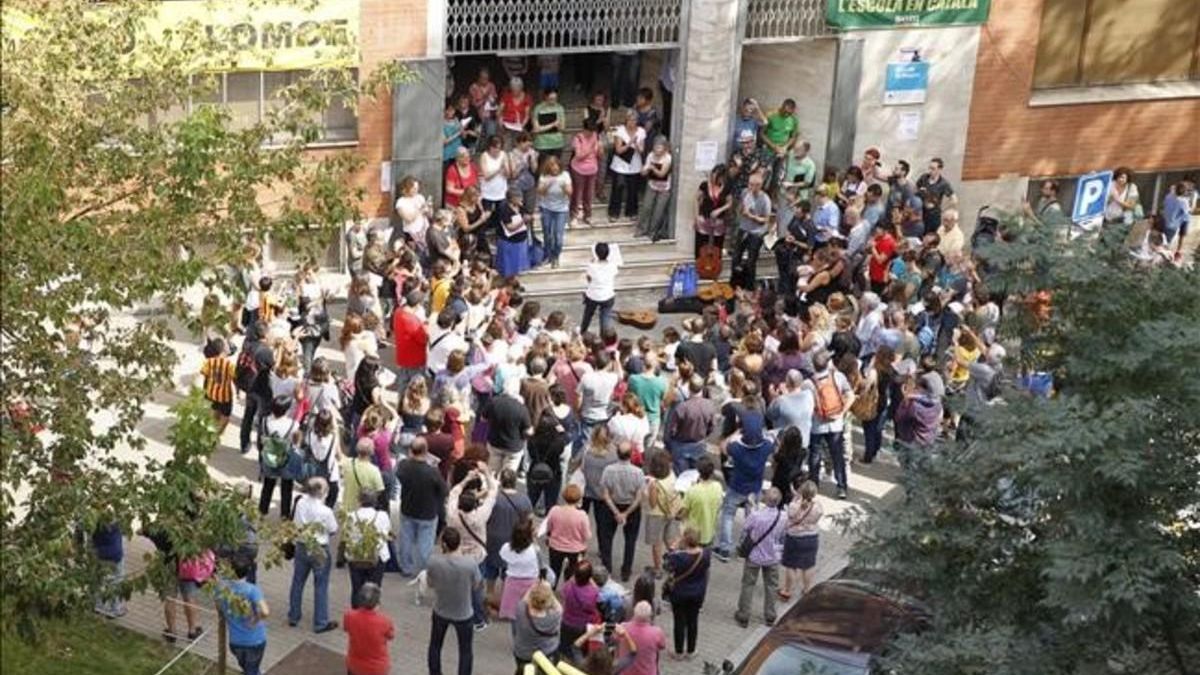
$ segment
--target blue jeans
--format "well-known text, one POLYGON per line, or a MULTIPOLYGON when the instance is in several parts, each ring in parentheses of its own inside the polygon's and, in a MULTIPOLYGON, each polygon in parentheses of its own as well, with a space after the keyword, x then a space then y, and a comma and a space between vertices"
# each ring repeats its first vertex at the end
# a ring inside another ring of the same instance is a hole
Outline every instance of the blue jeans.
POLYGON ((583 299, 584 301, 584 309, 580 329, 580 333, 586 333, 591 324, 592 319, 598 310, 601 329, 602 332, 612 325, 612 312, 615 301, 615 297, 602 302, 592 300, 585 295, 583 299))
POLYGON ((696 468, 699 459, 704 455, 706 450, 704 441, 689 442, 677 441, 672 439, 667 442, 667 448, 672 458, 672 466, 676 475, 690 469, 696 468))
POLYGON ((436 612, 432 612, 432 622, 430 640, 427 653, 427 663, 429 675, 442 675, 441 660, 441 654, 447 631, 452 624, 457 636, 459 657, 457 671, 459 675, 471 675, 473 668, 473 629, 471 620, 453 621, 439 616, 436 612))
POLYGON ((822 455, 822 444, 828 447, 833 466, 833 471, 836 484, 838 488, 844 490, 848 489, 843 432, 839 431, 835 433, 827 433, 813 434, 808 453, 809 477, 813 482, 819 485, 821 473, 822 455))
POLYGON ((878 453, 882 449, 883 439, 883 431, 887 417, 882 410, 872 419, 863 422, 864 444, 863 463, 870 463, 874 460, 878 453))
POLYGON ((96 597, 94 608, 96 612, 109 616, 118 616, 125 613, 124 601, 118 594, 118 587, 124 578, 124 565, 123 560, 101 562, 110 570, 106 578, 103 591, 96 597))
POLYGON ((557 261, 561 255, 565 240, 565 230, 568 218, 570 212, 561 212, 551 211, 545 208, 540 208, 543 230, 543 242, 546 261, 557 261))
POLYGON ((401 574, 411 577, 415 576, 425 569, 433 548, 436 535, 437 519, 423 520, 402 516, 400 521, 399 554, 399 565, 401 574))
MULTIPOLYGON (((484 586, 481 584, 472 587, 472 601, 473 615, 471 621, 474 625, 487 624, 487 615, 484 600, 484 586)), ((481 577, 487 579, 485 571, 485 562, 480 562, 479 567, 481 577)))
POLYGON ((265 642, 260 644, 252 646, 248 646, 229 644, 230 651, 245 675, 260 675, 261 671, 261 664, 265 650, 265 642))
POLYGON ((328 591, 332 560, 328 544, 322 546, 323 560, 313 560, 307 552, 305 544, 296 542, 293 564, 293 573, 289 596, 288 624, 296 625, 301 621, 304 589, 311 571, 314 582, 314 605, 313 628, 318 631, 329 623, 328 612, 329 608, 328 591))
POLYGON ((748 516, 753 505, 758 500, 758 493, 743 494, 727 487, 719 514, 719 523, 716 548, 718 552, 729 554, 733 551, 733 528, 736 512, 739 507, 745 507, 748 516))

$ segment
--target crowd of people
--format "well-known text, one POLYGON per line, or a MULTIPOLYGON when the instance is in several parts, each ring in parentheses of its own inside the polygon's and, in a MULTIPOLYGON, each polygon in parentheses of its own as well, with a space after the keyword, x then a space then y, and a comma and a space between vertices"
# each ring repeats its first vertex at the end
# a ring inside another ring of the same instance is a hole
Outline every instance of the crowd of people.
MULTIPOLYGON (((248 244, 239 278, 247 293, 230 310, 230 332, 242 339, 211 337, 199 375, 221 431, 242 396, 239 449, 259 459, 258 512, 266 517, 274 506, 296 528, 285 553, 293 565, 286 622, 300 625, 309 578, 313 584, 312 630, 349 632, 348 672, 357 675, 388 673, 394 626, 379 604, 392 573, 432 593, 428 671, 440 675, 444 640, 451 627, 457 638, 459 675, 473 672, 473 635, 498 621, 508 624, 517 674, 539 654, 575 663, 590 675, 655 675, 661 651, 680 661, 694 658, 712 568, 742 559, 742 582, 733 620, 749 627, 761 575, 763 622, 774 624, 780 607, 812 588, 826 501, 853 497, 852 464, 865 471, 890 444, 904 472, 919 472, 940 438, 965 435, 1006 376, 1006 353, 996 334, 1003 301, 986 287, 960 225, 954 190, 935 157, 916 178, 910 163, 869 147, 854 167, 820 172, 798 130, 791 99, 768 114, 748 98, 734 126, 735 151, 697 189, 696 246, 732 247, 734 296, 653 335, 621 336, 612 318, 620 250, 603 242, 594 246, 580 323, 525 296, 519 277, 530 265, 532 208, 539 209, 546 260, 556 265, 569 218, 588 223, 593 196, 608 188, 610 216, 638 217, 642 236, 667 237, 671 157, 649 89, 611 127, 609 103, 599 94, 572 139, 552 82, 545 81, 537 104, 516 77, 499 96, 486 70, 445 108, 445 208, 434 211, 411 176, 399 183, 396 231, 355 225, 347 233, 351 282, 339 333, 334 335, 325 291, 311 266, 285 285, 262 270, 258 245, 248 244), (352 590, 340 622, 331 617, 329 584, 334 568, 346 568, 352 590), (755 271, 764 247, 776 258, 778 280, 760 284, 755 271), (330 339, 341 350, 343 366, 319 352, 330 339), (648 564, 634 568, 640 548, 648 564)), ((230 560, 234 578, 218 578, 212 556, 175 561, 184 607, 210 581, 229 620, 229 647, 246 674, 256 674, 266 645, 269 608, 255 582, 257 547, 250 525, 245 545, 218 554, 230 560)), ((1196 186, 1184 179, 1172 191, 1147 245, 1170 248, 1186 234, 1196 186)), ((1119 169, 1105 216, 1112 223, 1138 217, 1139 201, 1130 171, 1119 169)), ((1065 227, 1054 181, 1047 181, 1026 216, 1065 227)), ((95 535, 96 549, 119 568, 121 535, 110 528, 95 535)), ((165 636, 176 635, 170 599, 165 636)), ((187 613, 188 637, 200 630, 187 613)))

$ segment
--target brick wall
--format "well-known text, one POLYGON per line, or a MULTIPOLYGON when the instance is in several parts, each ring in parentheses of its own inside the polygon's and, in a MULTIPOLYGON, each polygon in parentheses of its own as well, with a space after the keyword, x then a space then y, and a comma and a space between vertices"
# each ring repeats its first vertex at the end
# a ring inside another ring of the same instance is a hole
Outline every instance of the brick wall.
POLYGON ((1096 169, 1127 165, 1136 171, 1194 167, 1200 163, 1200 142, 1195 135, 1200 114, 1200 98, 1054 106, 1034 108, 1029 106, 1042 4, 1040 0, 992 2, 991 15, 980 36, 963 171, 964 180, 994 179, 1009 174, 1040 176, 1081 174, 1096 169))
MULTIPOLYGON (((361 0, 359 41, 361 54, 360 79, 365 79, 376 66, 398 58, 423 56, 426 52, 427 0, 361 0)), ((389 211, 388 195, 379 191, 380 162, 391 159, 391 142, 392 106, 390 94, 384 91, 376 101, 365 100, 360 102, 358 131, 359 141, 355 150, 365 162, 363 169, 355 176, 354 183, 366 192, 362 207, 365 217, 386 217, 389 211)))

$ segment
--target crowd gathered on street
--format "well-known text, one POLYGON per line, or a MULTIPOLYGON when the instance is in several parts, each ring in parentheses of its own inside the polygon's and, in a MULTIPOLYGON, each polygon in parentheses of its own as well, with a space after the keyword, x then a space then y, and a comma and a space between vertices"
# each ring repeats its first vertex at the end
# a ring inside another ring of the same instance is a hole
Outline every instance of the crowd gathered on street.
MULTIPOLYGON (((785 605, 812 588, 827 499, 855 499, 851 471, 893 451, 905 473, 920 471, 939 439, 969 436, 973 418, 996 397, 1002 379, 1017 380, 996 332, 1006 298, 986 287, 961 224, 954 190, 938 157, 917 166, 873 146, 850 168, 818 167, 800 130, 791 98, 769 112, 747 98, 734 124, 731 155, 696 188, 696 257, 708 246, 730 250, 732 294, 666 330, 622 336, 613 320, 620 247, 597 243, 585 271, 583 319, 578 324, 525 295, 520 276, 536 263, 559 264, 568 223, 590 224, 593 202, 606 200, 609 217, 636 219, 638 235, 657 241, 674 235, 669 202, 673 159, 653 90, 640 89, 627 110, 596 94, 573 136, 553 79, 542 77, 537 95, 517 76, 498 88, 487 69, 446 103, 444 121, 444 205, 435 209, 412 176, 399 181, 396 229, 354 225, 347 233, 349 291, 339 331, 334 331, 326 296, 311 265, 286 283, 263 272, 259 245, 248 243, 239 277, 246 292, 231 309, 228 336, 209 338, 200 375, 219 427, 230 423, 235 399, 243 400, 238 450, 258 457, 257 510, 296 524, 287 624, 349 633, 348 671, 355 675, 389 673, 395 629, 379 603, 395 577, 416 580, 433 597, 427 671, 440 675, 446 633, 456 634, 458 674, 474 673, 472 635, 507 623, 517 675, 538 654, 571 662, 590 675, 659 673, 659 658, 693 659, 706 614, 732 612, 737 624, 775 623, 785 605), (711 568, 741 564, 741 592, 736 608, 705 606, 711 568), (351 598, 329 598, 329 578, 339 568, 351 578, 351 598), (758 278, 759 257, 773 255, 779 274, 770 282, 758 278), (343 367, 318 353, 327 340, 342 350, 343 367), (649 553, 649 566, 633 568, 638 548, 649 553), (313 605, 303 602, 311 578, 313 605), (394 349, 394 366, 380 356, 394 349)), ((243 547, 177 563, 180 595, 187 601, 205 583, 219 584, 232 652, 247 675, 257 673, 268 636, 268 607, 255 582, 257 547, 251 535, 243 547), (216 574, 213 557, 230 559, 235 579, 216 574)), ((1151 264, 1174 264, 1195 204, 1194 179, 1173 186, 1145 243, 1151 264)), ((1116 224, 1144 216, 1130 169, 1117 169, 1104 220, 1116 224)), ((1046 181, 1025 216, 1067 227, 1055 181, 1046 181)), ((96 534, 96 548, 120 559, 120 531, 96 534)), ((166 637, 180 635, 169 598, 166 637)))

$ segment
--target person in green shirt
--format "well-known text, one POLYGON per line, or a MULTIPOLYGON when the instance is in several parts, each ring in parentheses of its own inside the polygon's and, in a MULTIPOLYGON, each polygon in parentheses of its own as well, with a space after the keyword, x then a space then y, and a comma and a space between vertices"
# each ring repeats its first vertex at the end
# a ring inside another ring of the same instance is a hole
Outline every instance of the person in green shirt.
POLYGON ((718 516, 724 495, 724 490, 720 482, 715 479, 715 463, 710 456, 701 457, 697 465, 699 480, 686 491, 681 512, 685 527, 695 528, 699 534, 700 544, 705 547, 711 546, 715 536, 718 516))
POLYGON ((631 375, 628 380, 628 390, 636 395, 646 412, 650 430, 646 441, 643 446, 647 453, 657 439, 661 424, 662 402, 668 387, 666 378, 657 372, 657 358, 652 351, 643 355, 644 364, 634 363, 630 369, 631 375), (633 372, 640 364, 642 371, 633 372))
POLYGON ((771 175, 767 186, 768 192, 772 192, 786 176, 782 174, 788 156, 797 139, 798 125, 795 115, 796 104, 794 100, 789 98, 784 100, 780 107, 768 115, 762 131, 762 139, 765 145, 774 156, 771 175))
POLYGON ((794 188, 798 200, 811 202, 816 178, 816 164, 809 155, 811 144, 807 141, 801 141, 793 146, 792 152, 788 155, 781 187, 786 188, 794 188))
POLYGON ((549 155, 561 159, 561 152, 565 144, 564 130, 566 117, 565 110, 558 100, 557 90, 553 88, 548 88, 543 91, 543 100, 535 106, 532 115, 532 129, 534 133, 533 147, 539 152, 539 166, 549 155))

